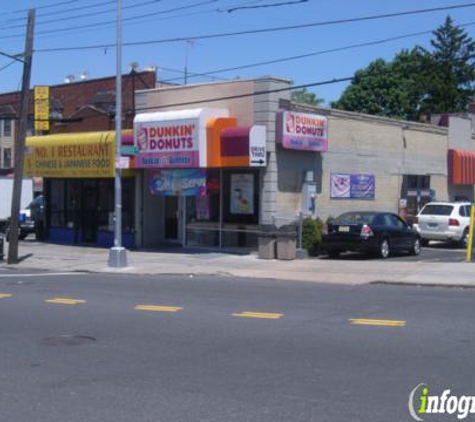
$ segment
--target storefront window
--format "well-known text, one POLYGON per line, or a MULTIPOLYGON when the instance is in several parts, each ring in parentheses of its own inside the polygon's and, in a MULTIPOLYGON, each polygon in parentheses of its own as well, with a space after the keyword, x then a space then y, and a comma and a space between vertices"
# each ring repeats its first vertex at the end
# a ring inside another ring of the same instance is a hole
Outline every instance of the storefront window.
POLYGON ((71 180, 65 181, 66 189, 66 201, 65 205, 63 209, 66 215, 66 227, 70 229, 74 229, 78 228, 80 224, 81 210, 82 206, 81 201, 82 197, 81 192, 81 181, 76 181, 71 180))
POLYGON ((401 197, 405 202, 405 207, 400 213, 409 223, 413 222, 415 217, 426 203, 430 202, 432 193, 430 187, 430 175, 404 175, 401 190, 401 197))
MULTIPOLYGON (((134 226, 134 219, 135 197, 135 179, 131 178, 126 178, 122 180, 122 208, 123 212, 122 217, 122 224, 124 232, 133 232, 134 226)), ((109 194, 112 192, 113 193, 113 189, 110 189, 109 194)), ((113 195, 112 196, 112 204, 113 202, 113 195)))
POLYGON ((65 227, 65 216, 64 212, 65 208, 65 182, 62 180, 50 180, 50 196, 49 200, 50 218, 50 225, 54 228, 61 227, 65 227))
MULTIPOLYGON (((114 183, 112 179, 89 179, 85 180, 73 179, 50 179, 49 184, 49 197, 50 227, 55 228, 62 228, 74 231, 74 242, 85 242, 94 243, 97 239, 98 231, 112 232, 114 228, 114 183)), ((133 233, 134 221, 135 187, 135 178, 122 180, 123 194, 123 218, 123 233, 133 233)))
POLYGON ((114 231, 114 223, 113 219, 114 213, 114 186, 112 180, 100 180, 98 183, 98 190, 99 194, 98 201, 98 229, 106 231, 114 231))
POLYGON ((257 226, 259 222, 259 174, 257 170, 245 169, 247 170, 225 170, 223 173, 223 216, 224 222, 223 226, 222 247, 255 247, 257 244, 257 226))

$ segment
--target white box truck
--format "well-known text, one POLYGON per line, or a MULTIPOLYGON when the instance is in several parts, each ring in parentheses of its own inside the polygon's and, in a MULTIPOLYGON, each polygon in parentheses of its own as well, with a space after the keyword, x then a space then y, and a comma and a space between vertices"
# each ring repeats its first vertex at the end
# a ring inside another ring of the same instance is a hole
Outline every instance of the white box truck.
MULTIPOLYGON (((0 230, 4 231, 7 222, 10 217, 11 213, 11 209, 13 189, 13 178, 1 176, 0 179, 0 230)), ((32 202, 33 198, 33 179, 23 179, 20 210, 23 210, 32 202)))

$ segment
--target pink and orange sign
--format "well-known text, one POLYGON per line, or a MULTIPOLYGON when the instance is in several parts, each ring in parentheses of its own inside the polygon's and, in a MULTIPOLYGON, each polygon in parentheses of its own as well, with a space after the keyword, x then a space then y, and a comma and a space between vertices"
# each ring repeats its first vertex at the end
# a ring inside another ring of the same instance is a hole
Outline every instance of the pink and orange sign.
POLYGON ((228 117, 228 111, 224 109, 191 109, 141 114, 137 115, 134 120, 135 144, 138 150, 135 160, 135 168, 192 168, 207 167, 207 120, 212 117, 228 117))
POLYGON ((136 166, 145 168, 149 167, 174 168, 186 167, 184 168, 199 167, 199 150, 197 122, 193 120, 183 120, 174 122, 147 122, 139 123, 136 127, 136 136, 139 155, 136 162, 136 166))
POLYGON ((314 114, 290 111, 286 110, 279 110, 277 113, 277 135, 278 139, 284 148, 289 149, 313 151, 328 151, 328 120, 326 116, 314 114))

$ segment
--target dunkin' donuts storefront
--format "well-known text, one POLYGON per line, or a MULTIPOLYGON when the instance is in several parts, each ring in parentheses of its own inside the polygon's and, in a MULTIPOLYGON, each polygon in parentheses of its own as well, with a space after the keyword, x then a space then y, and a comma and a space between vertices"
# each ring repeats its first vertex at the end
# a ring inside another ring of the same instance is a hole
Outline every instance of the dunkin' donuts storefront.
POLYGON ((169 244, 226 248, 256 246, 259 220, 261 168, 266 165, 266 132, 263 126, 241 126, 235 117, 230 116, 227 109, 202 108, 196 109, 150 113, 137 115, 134 122, 135 140, 138 152, 134 160, 134 168, 142 170, 143 184, 143 210, 142 243, 145 247, 169 244))

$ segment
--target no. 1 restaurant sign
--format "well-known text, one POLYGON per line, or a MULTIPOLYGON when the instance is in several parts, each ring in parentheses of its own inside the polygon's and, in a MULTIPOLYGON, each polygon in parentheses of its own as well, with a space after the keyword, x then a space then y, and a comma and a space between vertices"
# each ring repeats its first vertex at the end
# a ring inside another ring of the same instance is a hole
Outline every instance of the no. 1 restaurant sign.
POLYGON ((142 114, 137 115, 134 120, 134 130, 135 144, 138 149, 135 164, 135 168, 193 168, 206 167, 207 150, 206 137, 206 123, 209 117, 227 117, 227 110, 221 109, 194 109, 142 114))

